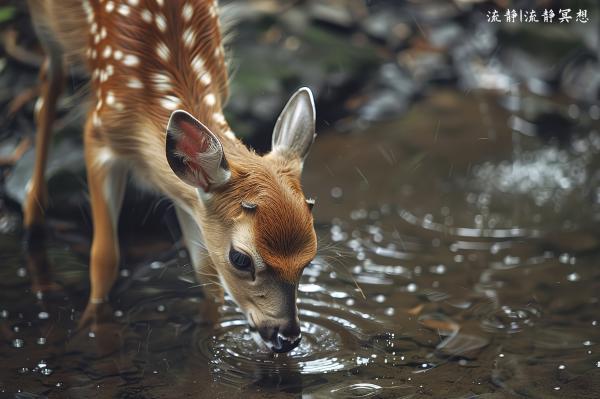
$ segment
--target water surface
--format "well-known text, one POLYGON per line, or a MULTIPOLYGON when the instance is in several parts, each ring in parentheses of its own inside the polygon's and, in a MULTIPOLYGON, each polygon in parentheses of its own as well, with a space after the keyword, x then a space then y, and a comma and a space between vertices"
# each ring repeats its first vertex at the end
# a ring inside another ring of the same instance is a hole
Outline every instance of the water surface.
POLYGON ((573 132, 568 142, 556 143, 523 133, 500 97, 479 93, 461 93, 440 89, 418 102, 403 119, 376 125, 359 134, 321 134, 304 171, 306 193, 316 198, 315 216, 321 252, 304 274, 298 291, 303 340, 299 347, 285 356, 259 351, 241 314, 230 301, 220 309, 220 320, 213 327, 203 312, 205 303, 200 282, 195 281, 186 253, 174 245, 175 234, 137 233, 124 239, 124 262, 111 304, 96 331, 76 328, 87 298, 89 234, 87 228, 53 220, 47 256, 23 254, 17 214, 4 209, 0 221, 0 254, 0 390, 10 397, 100 397, 145 398, 175 397, 318 398, 412 398, 597 397, 600 393, 600 268, 598 167, 600 142, 597 126, 573 132))

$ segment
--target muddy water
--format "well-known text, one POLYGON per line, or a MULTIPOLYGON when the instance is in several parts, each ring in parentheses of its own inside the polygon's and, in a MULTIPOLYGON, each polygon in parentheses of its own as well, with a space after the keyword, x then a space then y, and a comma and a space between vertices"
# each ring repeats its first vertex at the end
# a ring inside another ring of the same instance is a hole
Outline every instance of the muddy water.
POLYGON ((304 341, 287 356, 258 351, 243 319, 230 301, 221 309, 218 323, 212 327, 202 312, 204 300, 199 283, 194 281, 186 254, 163 237, 136 236, 130 243, 111 306, 104 309, 107 316, 93 333, 76 327, 87 297, 87 245, 80 228, 55 223, 46 258, 22 254, 14 216, 6 212, 2 218, 0 286, 0 388, 4 392, 56 397, 138 397, 411 398, 600 397, 600 268, 598 167, 600 136, 593 127, 574 131, 570 141, 560 146, 509 128, 512 116, 493 95, 437 91, 421 101, 402 120, 377 125, 358 135, 321 135, 308 161, 305 177, 306 192, 317 199, 315 213, 321 252, 302 277, 299 304, 304 341), (34 292, 46 287, 44 295, 34 292))

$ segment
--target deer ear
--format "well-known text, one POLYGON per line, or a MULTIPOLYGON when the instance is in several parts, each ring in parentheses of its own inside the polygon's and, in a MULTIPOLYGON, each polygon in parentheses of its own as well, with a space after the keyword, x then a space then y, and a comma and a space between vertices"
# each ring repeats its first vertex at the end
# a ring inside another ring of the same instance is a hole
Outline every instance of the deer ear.
POLYGON ((315 129, 315 106, 312 93, 309 88, 303 87, 294 93, 286 105, 278 118, 273 132, 272 143, 272 152, 280 153, 289 156, 296 156, 303 160, 306 156, 316 136, 315 129))
POLYGON ((228 181, 231 174, 223 150, 221 142, 209 129, 187 112, 181 110, 177 110, 172 113, 167 127, 166 154, 169 165, 175 174, 184 182, 201 190, 206 193, 228 181))

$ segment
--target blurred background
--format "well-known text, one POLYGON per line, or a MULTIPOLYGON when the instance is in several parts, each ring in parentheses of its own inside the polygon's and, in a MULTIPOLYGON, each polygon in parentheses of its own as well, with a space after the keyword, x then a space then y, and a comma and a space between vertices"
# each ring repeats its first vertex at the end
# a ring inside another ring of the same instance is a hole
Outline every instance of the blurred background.
POLYGON ((600 391, 599 322, 600 182, 600 7, 596 1, 511 0, 320 0, 254 0, 229 2, 227 15, 235 22, 228 45, 231 56, 231 94, 225 114, 236 135, 261 152, 268 152, 272 128, 287 98, 300 86, 309 86, 316 95, 318 135, 304 170, 305 193, 316 198, 315 221, 321 242, 321 255, 306 272, 300 287, 300 305, 305 339, 300 347, 285 359, 256 355, 242 318, 231 304, 223 310, 224 322, 215 332, 196 322, 191 306, 202 296, 193 280, 177 277, 189 264, 177 245, 179 234, 170 204, 131 187, 127 194, 120 226, 124 256, 121 278, 112 303, 121 345, 109 352, 88 353, 99 337, 77 336, 74 326, 87 298, 87 259, 91 230, 81 143, 81 128, 85 114, 86 77, 73 68, 62 100, 48 170, 50 197, 48 259, 31 259, 21 253, 20 208, 33 164, 33 111, 42 56, 30 23, 25 1, 0 0, 0 249, 0 356, 11 361, 0 366, 0 388, 12 393, 19 389, 35 394, 92 397, 167 397, 174 385, 193 396, 199 383, 205 394, 311 398, 350 397, 599 397, 600 391), (543 10, 556 12, 553 23, 543 23, 543 10), (570 10, 571 21, 559 22, 560 10, 570 10), (516 22, 506 22, 506 10, 516 10, 516 22), (534 10, 539 23, 519 19, 534 10), (45 290, 62 293, 54 296, 34 295, 45 290), (490 20, 497 10, 500 23, 490 20))

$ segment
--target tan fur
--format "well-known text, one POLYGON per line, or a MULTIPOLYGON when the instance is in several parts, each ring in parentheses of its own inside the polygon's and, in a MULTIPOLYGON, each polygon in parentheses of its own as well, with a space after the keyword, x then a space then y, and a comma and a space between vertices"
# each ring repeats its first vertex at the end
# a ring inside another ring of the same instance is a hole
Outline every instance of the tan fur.
MULTIPOLYGON (((120 207, 120 199, 107 196, 115 191, 115 164, 126 165, 141 185, 166 195, 197 222, 204 237, 209 259, 201 266, 203 270, 220 273, 225 284, 237 284, 226 255, 236 222, 245 216, 250 217, 257 251, 277 279, 295 286, 304 267, 316 254, 316 240, 311 212, 305 201, 300 184, 301 161, 272 154, 261 158, 238 140, 227 135, 230 129, 221 112, 228 92, 226 64, 223 55, 219 23, 212 0, 164 0, 163 5, 155 0, 140 0, 130 7, 130 1, 68 0, 30 0, 30 6, 38 32, 48 35, 47 53, 55 58, 66 56, 69 62, 85 65, 91 77, 89 113, 85 137, 86 159, 94 222, 94 241, 91 257, 92 300, 100 300, 106 297, 115 278, 118 259, 116 224, 111 212, 120 207), (196 189, 186 184, 175 175, 165 156, 165 131, 172 108, 165 106, 164 99, 175 99, 176 108, 187 111, 209 128, 221 140, 232 175, 230 182, 212 192, 212 199, 205 203, 200 201, 196 189), (202 59, 211 82, 200 79, 194 60, 202 59), (243 215, 241 200, 258 204, 252 215, 243 215), (187 21, 182 18, 183 6, 193 7, 193 20, 187 21), (187 46, 183 39, 190 28, 194 30, 192 44, 187 46), (149 14, 153 15, 150 22, 143 20, 149 14), (169 59, 161 59, 167 50, 169 59)), ((36 170, 43 173, 44 162, 37 162, 36 170)))

